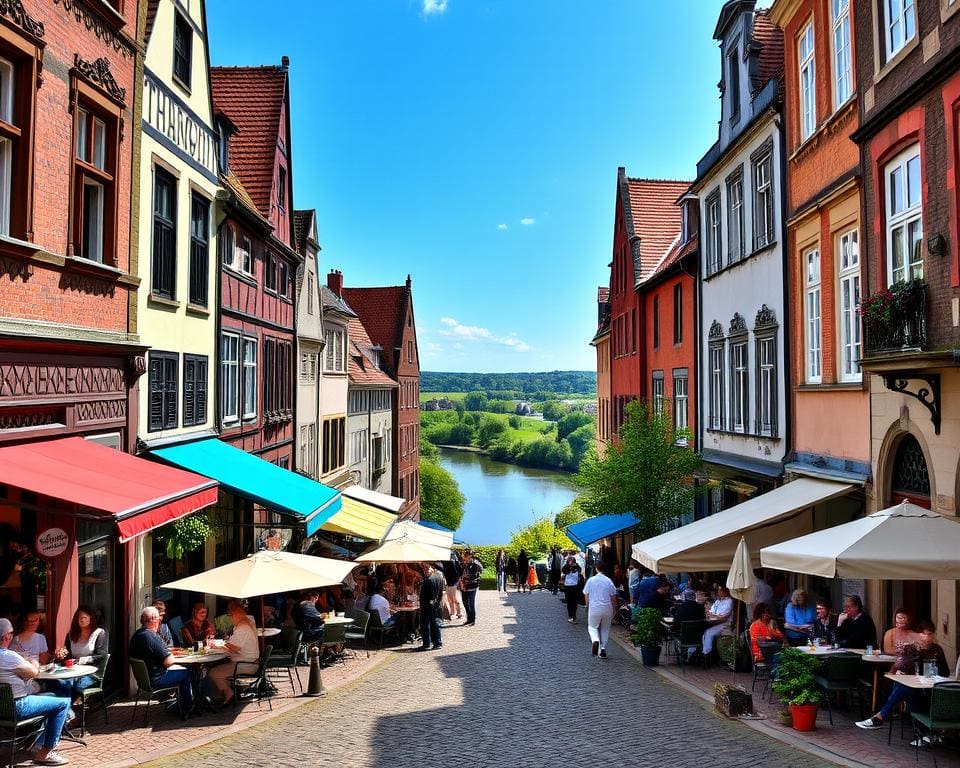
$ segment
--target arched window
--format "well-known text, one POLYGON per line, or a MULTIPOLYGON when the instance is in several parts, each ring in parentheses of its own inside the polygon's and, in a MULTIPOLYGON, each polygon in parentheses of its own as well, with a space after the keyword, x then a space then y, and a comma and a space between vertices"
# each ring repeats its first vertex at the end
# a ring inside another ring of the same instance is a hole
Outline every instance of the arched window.
POLYGON ((915 437, 908 434, 900 442, 895 455, 892 474, 891 487, 894 502, 900 501, 906 498, 916 502, 917 497, 924 497, 928 502, 930 494, 930 482, 926 462, 921 448, 915 437))

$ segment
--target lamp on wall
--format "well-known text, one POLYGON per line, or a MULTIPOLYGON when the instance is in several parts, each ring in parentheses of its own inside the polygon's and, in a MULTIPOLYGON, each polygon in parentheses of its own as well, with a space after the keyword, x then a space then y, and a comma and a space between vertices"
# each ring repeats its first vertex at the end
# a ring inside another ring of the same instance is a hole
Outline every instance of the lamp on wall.
POLYGON ((946 255, 946 240, 942 234, 937 233, 928 238, 928 252, 931 256, 938 257, 942 257, 946 255))

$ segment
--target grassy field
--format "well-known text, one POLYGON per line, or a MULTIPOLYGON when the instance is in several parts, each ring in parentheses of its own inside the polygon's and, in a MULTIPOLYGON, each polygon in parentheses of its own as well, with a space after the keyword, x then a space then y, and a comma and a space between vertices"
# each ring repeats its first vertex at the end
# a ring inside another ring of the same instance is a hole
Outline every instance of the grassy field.
MULTIPOLYGON (((521 429, 514 429, 509 424, 509 415, 500 414, 482 413, 483 419, 496 419, 505 424, 507 434, 513 439, 528 443, 533 441, 543 436, 542 430, 550 423, 539 419, 524 417, 519 417, 521 421, 521 429)), ((430 426, 443 422, 451 424, 457 421, 456 411, 445 411, 431 412, 421 411, 421 425, 424 430, 428 430, 430 426)), ((551 433, 555 436, 555 432, 551 433)))
POLYGON ((435 399, 441 399, 445 397, 455 402, 462 401, 467 393, 460 392, 424 392, 420 391, 420 403, 435 399))

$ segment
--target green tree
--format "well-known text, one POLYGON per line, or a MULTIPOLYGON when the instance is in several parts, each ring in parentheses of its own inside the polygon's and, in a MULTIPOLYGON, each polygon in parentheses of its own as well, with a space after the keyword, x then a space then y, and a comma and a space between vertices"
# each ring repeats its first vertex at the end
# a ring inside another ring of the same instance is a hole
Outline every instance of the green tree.
POLYGON ((449 445, 471 445, 475 439, 476 433, 472 425, 466 422, 461 422, 450 428, 447 438, 449 445))
POLYGON ((547 468, 558 468, 565 469, 569 467, 572 460, 572 452, 567 441, 557 442, 548 438, 540 438, 525 444, 517 459, 518 463, 529 466, 547 468))
POLYGON ((554 523, 558 529, 564 530, 569 526, 584 519, 588 516, 581 508, 579 502, 579 497, 578 497, 555 516, 554 523))
POLYGON ((489 401, 485 392, 479 391, 473 391, 466 394, 463 400, 465 409, 469 411, 486 411, 489 401))
POLYGON ((435 445, 429 441, 423 432, 421 431, 419 443, 419 455, 420 459, 434 463, 437 463, 439 459, 439 452, 435 445))
POLYGON ((522 428, 523 423, 521 417, 517 415, 511 415, 508 419, 508 423, 511 428, 518 430, 522 428))
POLYGON ((458 400, 455 404, 455 409, 457 416, 457 421, 463 421, 465 412, 465 407, 463 401, 458 400))
POLYGON ((566 437, 577 429, 585 425, 591 424, 595 423, 592 417, 582 412, 571 412, 560 419, 557 424, 558 440, 566 437))
POLYGON ((567 414, 568 408, 561 402, 554 400, 548 400, 542 404, 542 413, 545 420, 552 421, 557 421, 567 414))
POLYGON ((568 435, 566 439, 570 446, 572 454, 572 466, 574 470, 578 469, 584 458, 587 454, 595 445, 596 430, 594 424, 591 423, 581 426, 568 435))
POLYGON ((688 430, 675 431, 668 408, 657 414, 644 401, 634 401, 627 405, 625 421, 619 431, 619 439, 610 443, 601 459, 592 451, 583 459, 577 479, 585 491, 580 500, 581 507, 590 515, 632 512, 638 519, 639 538, 649 538, 662 532, 666 524, 689 511, 697 493, 692 477, 700 464, 700 457, 690 449, 677 444, 678 438, 689 437, 688 430))
POLYGON ((482 448, 487 448, 496 437, 506 431, 506 423, 500 418, 486 415, 482 417, 477 436, 478 443, 482 448))
POLYGON ((524 548, 532 559, 539 559, 546 555, 552 546, 556 546, 562 549, 575 547, 563 531, 556 527, 554 520, 549 517, 535 519, 530 525, 519 528, 513 535, 509 546, 511 553, 518 552, 520 548, 524 548))
POLYGON ((453 475, 439 465, 425 460, 420 460, 420 507, 421 519, 432 521, 452 530, 458 530, 463 517, 465 498, 461 492, 453 475))

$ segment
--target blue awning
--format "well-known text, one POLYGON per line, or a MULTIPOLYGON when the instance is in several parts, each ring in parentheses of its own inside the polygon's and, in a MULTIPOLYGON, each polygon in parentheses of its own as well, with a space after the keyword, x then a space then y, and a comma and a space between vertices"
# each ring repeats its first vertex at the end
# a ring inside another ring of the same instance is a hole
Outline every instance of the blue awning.
POLYGON ((282 514, 292 515, 306 523, 306 535, 312 535, 342 507, 340 492, 307 477, 280 467, 214 438, 152 450, 153 454, 164 461, 216 480, 226 489, 282 514))
POLYGON ((603 539, 634 527, 640 522, 633 514, 624 513, 622 514, 611 514, 588 518, 579 522, 572 524, 566 528, 566 534, 581 550, 585 550, 589 545, 603 539))
POLYGON ((422 519, 418 521, 420 525, 436 530, 446 533, 454 533, 454 531, 434 521, 426 520, 422 519))

